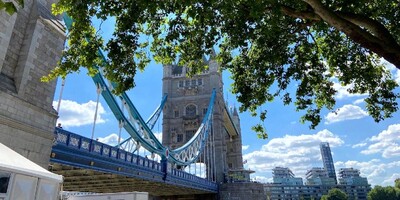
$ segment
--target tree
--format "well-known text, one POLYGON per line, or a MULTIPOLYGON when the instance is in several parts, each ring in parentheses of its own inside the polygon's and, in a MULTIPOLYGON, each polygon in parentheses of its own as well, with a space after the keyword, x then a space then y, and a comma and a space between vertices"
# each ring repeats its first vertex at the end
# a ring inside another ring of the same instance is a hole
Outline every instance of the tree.
POLYGON ((321 200, 347 200, 348 198, 347 194, 340 190, 341 189, 334 188, 330 190, 329 191, 327 195, 323 195, 321 198, 321 200))
MULTIPOLYGON (((333 87, 335 81, 345 86, 350 85, 349 93, 367 93, 366 103, 369 114, 378 122, 388 117, 398 110, 397 100, 400 95, 393 90, 398 86, 386 68, 380 62, 380 58, 384 58, 400 69, 400 4, 392 0, 373 1, 367 0, 352 1, 342 0, 279 0, 250 1, 246 0, 230 0, 152 1, 144 0, 126 1, 104 0, 60 0, 53 10, 57 14, 66 13, 76 21, 68 34, 68 47, 63 54, 63 58, 58 65, 43 81, 49 80, 79 70, 79 66, 85 66, 92 75, 97 70, 95 66, 103 64, 102 60, 91 52, 96 52, 99 47, 109 53, 104 69, 107 79, 119 83, 114 92, 118 94, 135 86, 134 79, 137 70, 143 70, 151 59, 164 64, 174 63, 188 68, 189 75, 194 75, 207 67, 203 62, 203 56, 211 56, 232 74, 233 83, 232 90, 241 104, 240 111, 249 110, 254 116, 258 115, 263 121, 266 117, 267 111, 257 111, 260 105, 278 98, 286 105, 293 103, 298 111, 305 111, 302 122, 311 121, 310 128, 314 128, 321 120, 320 111, 325 108, 330 110, 334 108, 336 91, 333 87), (91 25, 91 19, 95 17, 104 20, 111 16, 116 18, 116 28, 111 39, 104 46, 102 38, 91 25)), ((263 138, 267 137, 264 128, 260 124, 253 127, 263 138)))
POLYGON ((383 200, 381 199, 388 200, 398 200, 400 197, 400 193, 398 192, 397 192, 395 188, 391 186, 381 187, 383 186, 375 186, 368 194, 368 200, 383 200))
POLYGON ((400 191, 400 178, 397 178, 395 181, 395 188, 399 189, 400 191))
POLYGON ((22 7, 23 7, 24 3, 24 1, 22 0, 16 0, 16 4, 13 2, 5 2, 2 0, 0 0, 0 11, 4 9, 7 13, 11 15, 15 13, 16 11, 17 13, 17 5, 22 7))

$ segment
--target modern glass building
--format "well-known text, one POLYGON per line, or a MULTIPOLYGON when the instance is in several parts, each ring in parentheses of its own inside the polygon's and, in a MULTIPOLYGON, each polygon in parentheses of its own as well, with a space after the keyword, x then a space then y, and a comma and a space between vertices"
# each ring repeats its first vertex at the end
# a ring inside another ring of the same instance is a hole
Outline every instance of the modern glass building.
POLYGON ((360 173, 358 169, 348 168, 341 168, 339 171, 339 184, 344 185, 368 185, 368 183, 367 178, 363 177, 360 176, 360 173))
POLYGON ((318 167, 314 167, 306 172, 306 185, 335 185, 335 179, 328 177, 328 175, 327 171, 323 168, 318 167))
POLYGON ((345 168, 341 169, 339 179, 340 184, 333 184, 333 178, 327 177, 325 169, 319 168, 314 168, 308 171, 306 175, 308 179, 307 181, 308 185, 301 184, 300 178, 295 177, 291 170, 289 168, 281 167, 277 167, 273 169, 273 183, 268 183, 264 184, 264 191, 267 197, 267 200, 296 200, 307 199, 320 200, 323 195, 328 194, 329 190, 335 188, 339 189, 347 194, 349 200, 367 200, 367 195, 371 188, 367 181, 367 179, 359 176, 359 171, 352 168, 345 168), (320 183, 317 182, 319 178, 320 183))
POLYGON ((322 142, 320 145, 320 149, 324 168, 327 172, 328 173, 328 177, 332 178, 335 180, 335 184, 337 184, 337 180, 336 175, 334 164, 330 148, 329 143, 325 142, 322 142))
POLYGON ((368 183, 367 178, 361 177, 359 170, 351 168, 342 168, 339 172, 339 184, 338 184, 331 152, 330 148, 328 143, 321 143, 320 147, 324 168, 314 167, 307 171, 306 176, 306 185, 303 185, 301 178, 295 177, 294 173, 287 167, 275 167, 273 170, 273 183, 268 183, 264 184, 264 190, 268 200, 292 200, 309 199, 320 200, 323 195, 328 194, 329 190, 336 188, 344 192, 348 195, 348 199, 355 200, 367 200, 367 193, 371 190, 371 186, 368 183))
POLYGON ((303 181, 301 177, 295 177, 293 173, 289 168, 283 167, 274 167, 276 168, 272 169, 273 173, 273 182, 278 184, 293 185, 303 185, 303 181))

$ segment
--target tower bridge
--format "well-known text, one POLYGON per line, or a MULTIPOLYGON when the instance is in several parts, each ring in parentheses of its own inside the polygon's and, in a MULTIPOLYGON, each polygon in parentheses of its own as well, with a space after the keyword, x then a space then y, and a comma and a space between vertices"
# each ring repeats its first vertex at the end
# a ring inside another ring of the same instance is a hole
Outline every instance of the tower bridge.
MULTIPOLYGON (((162 198, 223 199, 264 199, 262 184, 248 182, 250 171, 244 169, 243 165, 240 120, 236 110, 228 110, 223 97, 223 83, 218 64, 214 59, 204 60, 209 66, 209 70, 191 78, 186 77, 185 67, 170 65, 163 66, 162 93, 168 95, 148 121, 144 121, 128 95, 114 96, 110 91, 117 83, 108 82, 101 73, 93 77, 93 81, 120 124, 131 136, 130 140, 136 149, 145 148, 153 155, 157 154, 162 159, 156 160, 142 157, 133 150, 122 149, 122 145, 112 146, 60 129, 54 129, 58 115, 52 107, 56 82, 42 83, 39 78, 48 73, 60 58, 65 38, 65 31, 60 19, 50 15, 50 5, 56 1, 48 0, 27 0, 23 9, 11 16, 0 11, 0 142, 10 147, 24 156, 53 172, 64 176, 63 190, 90 192, 146 191, 154 196, 162 198), (206 176, 202 178, 184 171, 193 163, 203 163, 206 176), (158 141, 152 131, 153 124, 163 111, 162 142, 158 141), (234 178, 241 184, 227 183, 234 178)), ((70 22, 64 20, 67 29, 70 22)))

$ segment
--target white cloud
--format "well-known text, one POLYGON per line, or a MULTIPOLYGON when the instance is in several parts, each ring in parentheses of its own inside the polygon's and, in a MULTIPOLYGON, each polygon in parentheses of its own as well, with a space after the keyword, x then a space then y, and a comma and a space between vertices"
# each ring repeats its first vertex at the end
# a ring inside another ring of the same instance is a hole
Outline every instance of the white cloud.
POLYGON ((367 143, 359 143, 352 146, 352 148, 354 148, 363 147, 367 145, 367 143))
POLYGON ((360 170, 360 175, 363 177, 367 177, 368 181, 372 186, 377 185, 387 186, 388 185, 393 185, 393 182, 390 182, 390 180, 395 177, 393 175, 399 172, 398 170, 400 166, 400 161, 395 161, 387 163, 383 163, 378 159, 371 159, 373 160, 363 162, 357 161, 336 162, 335 164, 336 170, 337 171, 341 168, 347 168, 352 167, 360 170))
POLYGON ((279 138, 275 138, 271 140, 266 144, 262 146, 260 150, 254 151, 243 156, 244 160, 247 160, 247 166, 251 169, 256 171, 258 175, 263 173, 267 175, 272 175, 271 170, 275 167, 279 166, 284 167, 289 167, 297 176, 304 177, 307 170, 314 166, 322 166, 319 146, 321 142, 329 142, 331 149, 341 145, 345 142, 336 135, 325 129, 315 134, 289 135, 279 138))
POLYGON ((392 63, 390 63, 384 59, 382 57, 380 61, 382 65, 383 64, 389 71, 393 71, 397 69, 392 63))
POLYGON ((251 146, 247 145, 242 145, 242 151, 248 150, 247 149, 251 146))
POLYGON ((384 158, 399 157, 400 155, 400 148, 399 144, 395 143, 394 143, 383 151, 382 155, 384 158))
POLYGON ((394 73, 394 78, 397 83, 400 84, 400 70, 396 69, 398 70, 394 73))
POLYGON ((342 99, 350 97, 358 97, 368 95, 366 94, 353 94, 348 92, 348 90, 354 86, 350 85, 342 86, 340 83, 336 82, 335 81, 333 87, 337 92, 335 96, 338 99, 342 99))
POLYGON ((355 105, 364 103, 365 99, 363 97, 362 99, 358 99, 354 101, 353 100, 353 104, 355 104, 355 105))
POLYGON ((390 177, 388 178, 383 181, 383 185, 394 185, 396 179, 400 178, 400 173, 395 173, 390 177))
MULTIPOLYGON (((103 138, 101 137, 98 138, 98 141, 109 145, 112 146, 116 146, 118 143, 118 135, 114 133, 111 134, 103 138)), ((120 142, 122 142, 124 140, 121 136, 120 142)))
POLYGON ((400 124, 394 124, 389 126, 388 125, 388 129, 383 131, 376 136, 371 137, 370 140, 371 141, 377 142, 384 141, 394 141, 400 139, 399 137, 400 135, 400 124))
MULTIPOLYGON (((111 134, 103 138, 101 137, 97 138, 99 142, 101 142, 112 146, 116 146, 118 143, 118 135, 114 133, 111 134)), ((136 150, 136 142, 131 139, 131 140, 128 141, 121 145, 121 148, 125 150, 125 151, 132 152, 135 150, 136 150)), ((158 133, 154 133, 155 137, 161 142, 162 142, 162 133, 160 132, 158 133)), ((141 147, 141 155, 145 156, 148 152, 143 153, 143 147, 141 147)), ((120 142, 122 142, 126 139, 122 137, 121 136, 120 142)))
POLYGON ((344 106, 338 109, 334 112, 328 113, 327 117, 326 115, 325 117, 326 121, 325 124, 329 124, 338 122, 343 121, 349 120, 360 119, 364 117, 368 116, 368 113, 360 108, 359 106, 351 105, 347 104, 349 105, 344 105, 344 106))
MULTIPOLYGON (((62 126, 67 127, 75 127, 84 125, 93 124, 96 106, 96 102, 92 101, 85 103, 80 104, 80 103, 70 100, 62 100, 60 106, 58 123, 62 123, 62 126)), ((96 123, 101 124, 99 123, 104 123, 107 121, 103 117, 105 111, 101 103, 99 103, 98 108, 96 123)), ((53 101, 53 106, 56 107, 58 103, 57 101, 53 101)))
POLYGON ((388 127, 388 128, 377 135, 370 138, 369 141, 373 143, 371 144, 370 144, 366 150, 361 151, 362 154, 367 154, 381 153, 384 158, 387 158, 396 157, 400 156, 400 124, 393 124, 388 127))
POLYGON ((162 132, 157 132, 159 133, 154 133, 155 137, 162 143, 162 132))
POLYGON ((397 68, 395 66, 384 59, 382 57, 381 61, 381 65, 382 64, 392 73, 393 77, 398 84, 400 84, 400 70, 397 68))
POLYGON ((265 183, 269 183, 273 182, 273 178, 271 177, 258 176, 254 176, 253 178, 252 176, 252 180, 258 182, 265 183))

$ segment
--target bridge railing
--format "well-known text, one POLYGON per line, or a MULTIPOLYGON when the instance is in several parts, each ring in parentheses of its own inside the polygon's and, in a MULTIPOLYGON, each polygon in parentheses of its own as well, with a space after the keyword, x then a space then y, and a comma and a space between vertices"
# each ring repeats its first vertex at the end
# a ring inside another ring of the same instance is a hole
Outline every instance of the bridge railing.
POLYGON ((110 145, 102 143, 98 141, 90 139, 68 131, 62 129, 56 128, 55 131, 56 137, 55 137, 57 145, 64 145, 73 148, 92 153, 96 155, 121 161, 133 164, 139 166, 159 171, 161 171, 161 165, 159 162, 151 160, 136 154, 134 154, 110 145))
MULTIPOLYGON (((157 171, 162 172, 161 163, 124 150, 110 145, 106 144, 100 142, 59 128, 55 128, 55 140, 54 145, 62 145, 71 148, 86 152, 102 157, 109 159, 114 159, 133 165, 148 169, 157 171)), ((209 189, 217 188, 217 183, 211 181, 172 167, 169 165, 167 172, 168 176, 187 181, 188 180, 194 184, 200 184, 204 186, 209 189)))

